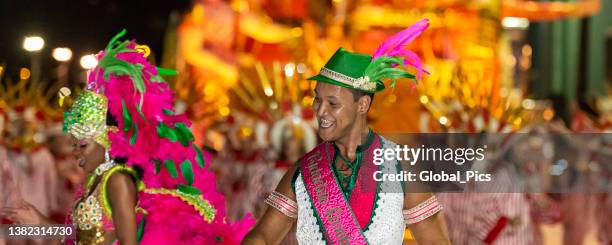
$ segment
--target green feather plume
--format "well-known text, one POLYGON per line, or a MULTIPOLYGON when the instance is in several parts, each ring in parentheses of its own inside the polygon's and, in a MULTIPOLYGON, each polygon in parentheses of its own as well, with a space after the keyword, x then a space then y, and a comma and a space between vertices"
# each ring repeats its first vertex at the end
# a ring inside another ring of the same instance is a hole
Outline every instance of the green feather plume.
POLYGON ((404 65, 404 59, 399 57, 385 56, 380 56, 372 61, 365 70, 365 76, 369 77, 370 82, 374 82, 381 81, 384 79, 391 79, 392 81, 390 87, 395 87, 395 80, 401 78, 407 78, 412 79, 416 82, 415 76, 407 71, 404 65))
POLYGON ((142 66, 138 64, 134 64, 117 58, 117 54, 128 52, 135 52, 137 51, 126 46, 131 42, 127 40, 122 42, 118 40, 126 35, 126 30, 124 29, 112 38, 106 46, 104 56, 99 60, 98 66, 104 70, 104 79, 108 80, 111 73, 118 76, 125 75, 130 76, 135 88, 141 95, 140 106, 141 108, 144 98, 144 94, 146 91, 145 83, 142 77, 142 66))

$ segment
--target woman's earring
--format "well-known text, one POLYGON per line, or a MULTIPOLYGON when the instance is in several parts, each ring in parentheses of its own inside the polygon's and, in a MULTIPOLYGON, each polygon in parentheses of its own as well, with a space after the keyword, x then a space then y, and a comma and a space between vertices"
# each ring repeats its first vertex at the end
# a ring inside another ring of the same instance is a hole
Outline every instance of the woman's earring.
POLYGON ((107 149, 105 152, 105 162, 109 162, 110 161, 110 157, 109 152, 107 149))

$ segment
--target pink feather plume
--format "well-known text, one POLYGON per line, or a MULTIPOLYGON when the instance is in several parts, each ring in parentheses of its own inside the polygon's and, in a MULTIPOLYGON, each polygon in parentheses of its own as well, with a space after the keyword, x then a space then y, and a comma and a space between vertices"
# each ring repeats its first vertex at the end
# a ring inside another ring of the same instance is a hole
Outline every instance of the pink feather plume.
POLYGON ((384 55, 389 56, 404 56, 405 64, 415 67, 417 70, 417 79, 421 78, 423 72, 429 74, 423 67, 421 60, 415 53, 405 48, 405 46, 411 42, 425 31, 429 26, 429 19, 423 19, 383 41, 373 54, 373 59, 384 55))

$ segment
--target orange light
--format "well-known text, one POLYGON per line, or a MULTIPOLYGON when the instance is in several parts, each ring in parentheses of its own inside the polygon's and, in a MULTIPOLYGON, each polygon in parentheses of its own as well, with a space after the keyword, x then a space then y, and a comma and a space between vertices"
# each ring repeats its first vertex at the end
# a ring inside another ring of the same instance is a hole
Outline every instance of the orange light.
POLYGON ((553 109, 548 108, 544 110, 543 114, 543 118, 548 121, 549 121, 554 117, 554 113, 555 114, 553 109))
POLYGON ((21 80, 25 80, 30 78, 31 74, 30 70, 27 68, 21 68, 20 71, 20 78, 21 80))

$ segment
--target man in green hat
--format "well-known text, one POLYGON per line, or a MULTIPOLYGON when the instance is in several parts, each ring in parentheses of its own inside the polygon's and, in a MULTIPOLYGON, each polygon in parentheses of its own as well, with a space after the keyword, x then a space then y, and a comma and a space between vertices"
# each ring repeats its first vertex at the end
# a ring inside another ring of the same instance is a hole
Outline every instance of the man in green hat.
POLYGON ((384 42, 374 56, 350 52, 339 48, 317 75, 308 79, 316 81, 314 107, 318 121, 318 133, 323 142, 304 156, 288 171, 275 191, 264 201, 271 206, 244 240, 242 244, 278 244, 290 230, 294 222, 297 222, 297 240, 301 244, 403 244, 405 225, 409 226, 419 244, 449 244, 440 214, 441 206, 431 193, 403 193, 402 182, 376 181, 373 177, 377 171, 387 174, 399 173, 399 162, 395 160, 376 163, 373 156, 376 149, 394 149, 396 144, 375 133, 368 127, 366 118, 375 94, 385 88, 382 79, 416 78, 404 69, 404 64, 410 64, 422 71, 419 59, 406 60, 400 57, 406 50, 397 51, 427 27, 427 21, 423 20, 384 42))

